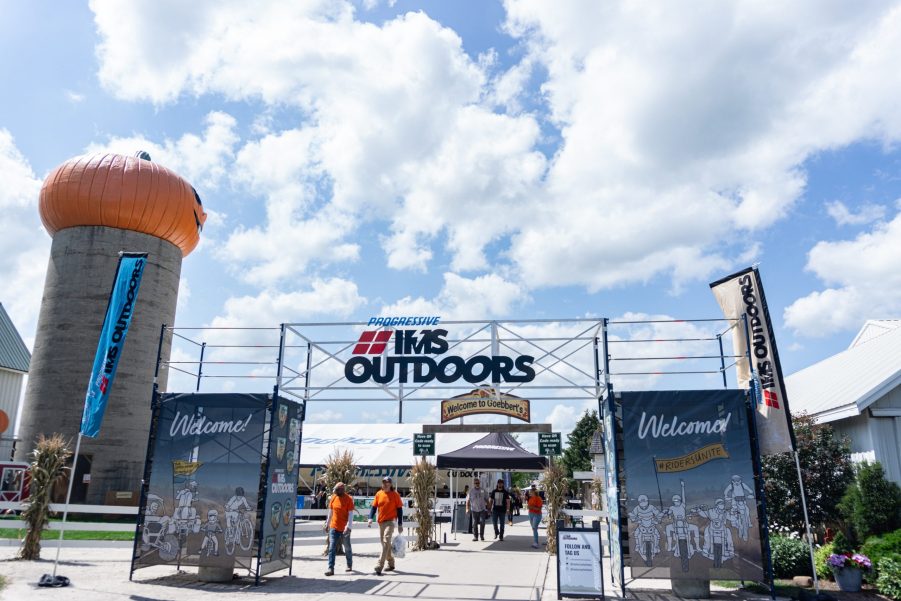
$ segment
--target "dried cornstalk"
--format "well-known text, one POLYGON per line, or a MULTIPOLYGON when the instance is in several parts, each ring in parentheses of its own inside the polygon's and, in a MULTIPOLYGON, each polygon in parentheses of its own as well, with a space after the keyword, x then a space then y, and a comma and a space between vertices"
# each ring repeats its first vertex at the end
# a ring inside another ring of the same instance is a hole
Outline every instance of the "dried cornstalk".
POLYGON ((433 521, 431 510, 433 506, 437 474, 437 468, 424 457, 414 463, 411 470, 412 492, 413 499, 418 511, 418 534, 413 545, 413 550, 424 550, 429 548, 433 521))
POLYGON ((569 487, 569 480, 566 474, 566 468, 562 463, 552 462, 545 470, 543 476, 543 482, 545 493, 545 503, 548 509, 547 540, 547 552, 552 555, 557 554, 556 541, 556 521, 563 516, 562 511, 566 501, 566 493, 569 487))
POLYGON ((19 552, 19 559, 36 560, 40 558, 42 532, 49 524, 51 494, 55 485, 64 475, 67 470, 66 463, 72 454, 67 441, 58 433, 49 437, 39 436, 36 448, 31 452, 32 459, 30 467, 31 478, 30 485, 30 495, 21 517, 26 523, 26 534, 19 552))

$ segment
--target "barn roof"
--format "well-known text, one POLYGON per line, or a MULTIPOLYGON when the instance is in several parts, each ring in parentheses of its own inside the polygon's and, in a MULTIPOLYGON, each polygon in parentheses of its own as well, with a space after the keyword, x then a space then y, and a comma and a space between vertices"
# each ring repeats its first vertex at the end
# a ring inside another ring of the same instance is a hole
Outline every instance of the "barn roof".
POLYGON ((31 355, 9 316, 6 312, 1 302, 0 304, 0 368, 3 368, 24 373, 28 373, 31 355))
POLYGON ((890 391, 901 384, 901 320, 871 320, 866 323, 849 348, 797 372, 786 378, 788 400, 792 413, 805 412, 815 417, 817 422, 827 422, 858 415, 873 403, 890 391))

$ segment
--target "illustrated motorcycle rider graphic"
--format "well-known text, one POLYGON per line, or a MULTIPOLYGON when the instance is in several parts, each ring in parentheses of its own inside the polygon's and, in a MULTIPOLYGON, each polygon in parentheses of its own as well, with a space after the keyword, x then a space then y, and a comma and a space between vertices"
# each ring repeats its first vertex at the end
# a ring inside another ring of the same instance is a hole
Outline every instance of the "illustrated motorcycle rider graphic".
POLYGON ((657 526, 661 521, 663 513, 649 502, 648 496, 642 494, 638 496, 638 505, 630 512, 628 517, 632 522, 637 524, 633 532, 633 536, 638 548, 638 552, 647 566, 651 566, 654 557, 660 553, 660 534, 657 526))
POLYGON ((712 508, 702 504, 692 512, 708 519, 708 523, 703 532, 703 544, 701 554, 713 561, 714 567, 719 568, 726 561, 733 558, 735 554, 731 529, 726 525, 729 515, 723 499, 717 499, 712 508))
POLYGON ((142 537, 141 552, 147 552, 155 548, 163 561, 170 561, 176 557, 180 548, 177 538, 173 535, 174 525, 168 515, 160 515, 163 509, 163 500, 160 496, 150 493, 147 497, 147 502, 144 513, 144 522, 142 530, 142 537))
POLYGON ((748 501, 754 499, 753 491, 742 480, 741 476, 737 475, 733 475, 730 482, 724 490, 724 498, 731 503, 730 509, 732 514, 732 521, 738 528, 739 536, 743 542, 748 542, 749 529, 751 525, 748 501))
POLYGON ((185 535, 189 532, 195 533, 199 532, 201 520, 197 515, 193 504, 197 496, 198 488, 196 481, 190 481, 185 483, 184 487, 176 492, 175 498, 176 502, 176 507, 173 513, 173 518, 180 533, 185 535))
POLYGON ((219 522, 219 515, 217 510, 212 509, 207 512, 207 522, 200 528, 205 534, 201 546, 201 555, 205 554, 209 556, 219 556, 219 547, 218 534, 224 532, 219 522))
POLYGON ((687 520, 687 510, 685 504, 685 482, 680 479, 681 495, 673 495, 672 500, 673 505, 665 510, 664 516, 671 518, 671 523, 666 525, 665 531, 667 543, 667 551, 680 558, 683 572, 689 572, 689 560, 700 548, 700 535, 698 527, 687 520))

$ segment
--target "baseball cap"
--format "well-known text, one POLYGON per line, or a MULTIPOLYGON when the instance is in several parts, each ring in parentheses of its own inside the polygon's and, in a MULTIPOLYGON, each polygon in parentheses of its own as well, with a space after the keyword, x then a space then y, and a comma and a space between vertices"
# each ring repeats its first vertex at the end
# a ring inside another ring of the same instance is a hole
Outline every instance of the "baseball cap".
POLYGON ((387 482, 392 483, 393 481, 391 477, 389 476, 387 476, 382 479, 382 482, 387 482))

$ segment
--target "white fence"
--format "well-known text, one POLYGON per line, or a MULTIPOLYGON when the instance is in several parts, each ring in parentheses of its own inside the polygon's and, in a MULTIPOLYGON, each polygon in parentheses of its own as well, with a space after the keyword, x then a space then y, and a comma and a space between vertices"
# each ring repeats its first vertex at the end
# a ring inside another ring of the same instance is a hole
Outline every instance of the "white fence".
MULTIPOLYGON (((109 522, 94 522, 68 521, 66 525, 66 531, 113 532, 135 532, 135 523, 109 522)), ((138 508, 133 506, 88 505, 76 504, 70 504, 68 510, 68 514, 109 515, 122 515, 137 516, 138 508)), ((594 520, 600 521, 605 520, 607 516, 606 512, 590 510, 567 510, 562 511, 565 515, 587 524, 594 520)), ((325 518, 329 511, 325 509, 295 509, 295 519, 308 520, 312 518, 325 518)), ((27 525, 24 521, 17 519, 0 519, 0 528, 24 529, 27 525)), ((0 511, 23 511, 26 504, 13 502, 0 502, 0 511)), ((50 504, 50 510, 61 514, 65 508, 65 504, 50 504)), ((52 531, 58 531, 62 529, 62 522, 50 522, 48 529, 52 531)), ((602 538, 604 546, 609 546, 606 537, 606 529, 602 527, 602 538)), ((411 519, 417 514, 414 508, 409 515, 411 519)))

